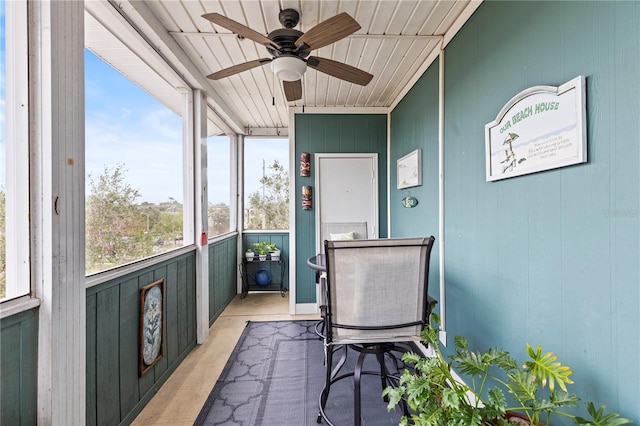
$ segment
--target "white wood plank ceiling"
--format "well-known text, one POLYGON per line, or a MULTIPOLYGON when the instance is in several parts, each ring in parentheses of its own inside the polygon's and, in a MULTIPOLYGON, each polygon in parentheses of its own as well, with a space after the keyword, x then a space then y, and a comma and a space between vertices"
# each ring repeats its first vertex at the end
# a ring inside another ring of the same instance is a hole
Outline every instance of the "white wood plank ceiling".
POLYGON ((304 107, 309 110, 328 108, 339 110, 377 108, 382 112, 395 105, 434 59, 442 46, 448 42, 481 2, 470 0, 399 1, 387 0, 250 0, 156 0, 151 1, 88 1, 86 8, 91 18, 87 20, 87 46, 93 51, 162 101, 176 104, 167 93, 166 85, 178 87, 182 84, 202 89, 210 96, 210 118, 215 132, 259 133, 268 134, 270 129, 287 129, 290 107, 304 107), (311 52, 311 55, 342 62, 373 74, 373 80, 366 86, 356 85, 308 68, 302 79, 303 95, 299 101, 286 102, 281 82, 277 80, 268 64, 215 81, 204 78, 209 74, 234 65, 271 56, 265 47, 248 39, 243 39, 201 17, 205 13, 216 12, 249 27, 263 35, 282 27, 278 19, 279 11, 287 8, 295 9, 300 15, 300 23, 294 28, 305 33, 321 22, 345 11, 358 22, 362 28, 346 38, 311 52), (109 43, 104 30, 91 29, 96 25, 105 27, 110 32, 117 32, 109 43), (169 62, 169 67, 157 66, 158 57, 169 62), (126 24, 134 28, 128 33, 120 28, 126 24), (152 67, 158 75, 150 78, 148 67, 152 67), (122 50, 130 50, 132 57, 123 56, 122 50))

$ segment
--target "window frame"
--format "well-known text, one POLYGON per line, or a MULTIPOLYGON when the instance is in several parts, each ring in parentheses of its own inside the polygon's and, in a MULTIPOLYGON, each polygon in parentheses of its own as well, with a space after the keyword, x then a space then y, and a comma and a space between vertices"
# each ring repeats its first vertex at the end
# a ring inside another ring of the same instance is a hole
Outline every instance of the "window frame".
MULTIPOLYGON (((88 283, 104 283, 103 276, 114 276, 113 271, 118 270, 131 271, 132 266, 139 266, 148 259, 150 264, 154 264, 156 258, 166 253, 175 253, 185 247, 194 246, 194 202, 193 193, 195 184, 193 174, 188 172, 193 170, 193 124, 193 110, 192 91, 185 88, 174 88, 176 96, 180 98, 180 113, 175 111, 168 105, 161 100, 156 98, 141 88, 140 94, 147 96, 159 105, 175 114, 180 122, 179 137, 181 160, 175 163, 181 168, 182 183, 181 187, 182 205, 182 228, 180 233, 182 237, 182 244, 141 258, 131 259, 123 263, 97 270, 86 270, 87 286, 94 285, 88 283)), ((98 60, 111 67, 114 73, 118 73, 122 78, 135 85, 135 81, 116 67, 111 66, 105 59, 87 47, 85 42, 84 52, 89 50, 98 60)), ((134 50, 129 49, 130 54, 135 55, 134 50)), ((85 76, 88 71, 85 63, 85 76)), ((137 200, 138 204, 145 200, 137 200)), ((84 147, 87 148, 86 138, 84 147)), ((90 193, 87 191, 87 200, 90 193)), ((110 32, 106 26, 105 31, 110 32)), ((87 178, 85 175, 85 185, 87 178)), ((115 276, 119 276, 117 271, 115 276)), ((85 111, 87 106, 85 103, 85 111)))
POLYGON ((276 228, 256 229, 248 228, 245 214, 249 204, 248 196, 251 194, 251 191, 247 191, 247 178, 246 173, 247 169, 246 158, 246 150, 247 140, 252 142, 257 140, 268 141, 282 141, 287 147, 287 153, 286 157, 281 164, 288 169, 289 187, 289 206, 291 203, 291 198, 296 196, 291 192, 292 172, 290 163, 291 151, 291 146, 287 137, 281 136, 245 136, 242 141, 242 167, 241 171, 242 175, 242 208, 240 211, 238 227, 243 233, 260 232, 291 232, 291 213, 289 208, 289 226, 286 228, 276 228))
MULTIPOLYGON (((210 157, 214 151, 209 144, 214 137, 223 137, 227 138, 229 161, 229 174, 228 178, 229 190, 229 199, 227 200, 229 204, 229 226, 227 230, 219 234, 212 234, 210 229, 207 229, 207 235, 209 236, 209 240, 216 240, 237 231, 236 218, 236 212, 234 195, 236 192, 234 182, 235 166, 234 168, 235 148, 234 138, 230 135, 211 135, 207 137, 207 161, 208 185, 207 195, 209 199, 207 201, 207 212, 208 214, 211 192, 210 190, 212 182, 210 178, 209 171, 211 168, 210 157)), ((207 218, 207 225, 208 223, 208 216, 207 218)))
POLYGON ((28 34, 28 2, 5 1, 5 8, 5 126, 6 136, 5 144, 6 154, 5 160, 6 180, 5 196, 6 280, 6 295, 0 302, 4 304, 13 300, 29 300, 32 294, 30 267, 30 242, 29 203, 30 197, 29 172, 30 168, 29 157, 30 148, 29 127, 28 34))

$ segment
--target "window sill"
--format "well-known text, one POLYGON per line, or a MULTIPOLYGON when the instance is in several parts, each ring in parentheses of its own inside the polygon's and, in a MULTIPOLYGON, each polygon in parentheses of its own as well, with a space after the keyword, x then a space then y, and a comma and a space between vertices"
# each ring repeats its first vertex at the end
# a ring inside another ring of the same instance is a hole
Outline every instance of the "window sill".
POLYGON ((18 298, 0 303, 0 320, 17 314, 40 306, 41 302, 40 299, 27 296, 23 296, 18 298))
POLYGON ((87 288, 101 284, 141 270, 145 268, 150 267, 162 262, 195 250, 195 245, 189 245, 187 246, 181 247, 146 258, 123 265, 118 266, 104 271, 97 272, 86 277, 86 286, 87 288))

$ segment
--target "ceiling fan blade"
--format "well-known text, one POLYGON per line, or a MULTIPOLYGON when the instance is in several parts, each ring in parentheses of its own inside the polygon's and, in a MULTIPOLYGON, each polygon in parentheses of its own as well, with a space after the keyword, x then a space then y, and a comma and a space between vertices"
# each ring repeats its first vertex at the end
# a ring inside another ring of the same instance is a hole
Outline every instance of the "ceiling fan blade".
POLYGON ((230 76, 271 62, 273 60, 270 58, 262 58, 259 59, 232 66, 221 70, 211 74, 206 77, 210 79, 216 80, 230 76))
POLYGON ((365 86, 372 80, 373 75, 352 66, 339 62, 328 59, 311 56, 307 61, 307 65, 319 71, 337 78, 359 85, 365 86))
POLYGON ((303 50, 315 50, 340 40, 359 30, 362 27, 348 14, 345 11, 324 21, 312 28, 297 39, 295 43, 296 47, 300 47, 305 44, 309 47, 303 50))
POLYGON ((220 26, 229 30, 238 35, 263 45, 270 45, 278 49, 282 48, 279 44, 271 40, 262 34, 240 23, 218 13, 210 13, 202 15, 202 17, 220 26))
POLYGON ((289 102, 301 99, 302 97, 302 85, 301 80, 290 82, 292 81, 283 81, 283 86, 286 98, 289 102))

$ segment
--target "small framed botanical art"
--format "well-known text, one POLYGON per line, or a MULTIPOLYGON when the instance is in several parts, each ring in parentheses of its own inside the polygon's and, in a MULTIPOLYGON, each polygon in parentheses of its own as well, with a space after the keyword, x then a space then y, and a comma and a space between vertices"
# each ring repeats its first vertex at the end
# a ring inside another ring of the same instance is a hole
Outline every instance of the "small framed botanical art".
POLYGON ((165 292, 164 285, 164 279, 161 279, 145 286, 140 289, 139 343, 139 376, 143 376, 154 365, 162 358, 164 350, 164 296, 165 292))
POLYGON ((422 160, 421 149, 417 149, 397 160, 397 189, 402 189, 422 185, 422 160))

